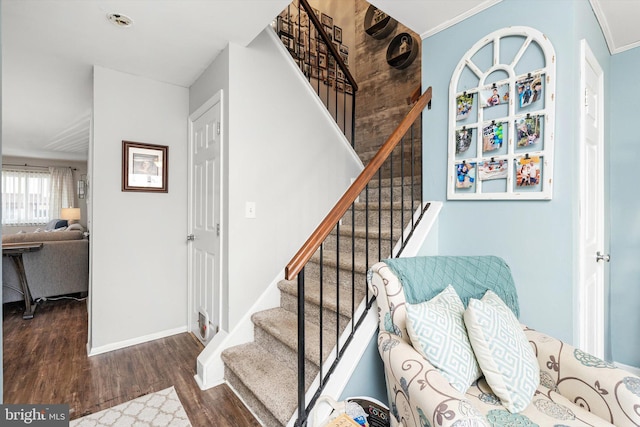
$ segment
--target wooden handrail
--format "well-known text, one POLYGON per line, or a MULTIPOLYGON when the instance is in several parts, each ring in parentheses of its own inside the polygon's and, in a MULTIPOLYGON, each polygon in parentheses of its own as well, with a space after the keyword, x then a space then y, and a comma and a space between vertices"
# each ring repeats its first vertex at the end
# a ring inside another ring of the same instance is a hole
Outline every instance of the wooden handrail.
POLYGON ((421 91, 422 87, 420 83, 411 93, 409 97, 407 99, 407 104, 410 105, 416 102, 419 98, 421 94, 421 91))
POLYGON ((364 169, 325 218, 311 235, 285 268, 285 278, 290 281, 300 272, 320 245, 332 231, 334 227, 365 188, 413 124, 430 101, 432 96, 432 90, 430 86, 400 123, 364 169))
POLYGON ((333 55, 338 65, 344 74, 349 83, 353 87, 354 92, 358 90, 358 86, 354 78, 347 67, 332 41, 325 32, 322 24, 309 4, 307 0, 299 0, 301 5, 302 5, 310 19, 313 23, 327 47, 333 55))

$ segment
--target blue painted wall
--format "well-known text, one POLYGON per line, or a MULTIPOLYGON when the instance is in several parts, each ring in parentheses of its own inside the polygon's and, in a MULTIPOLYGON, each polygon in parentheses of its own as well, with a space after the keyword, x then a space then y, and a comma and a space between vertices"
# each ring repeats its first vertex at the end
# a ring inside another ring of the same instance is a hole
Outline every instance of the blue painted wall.
POLYGON ((424 116, 424 149, 425 199, 445 201, 440 217, 438 246, 440 254, 493 254, 503 257, 511 267, 518 289, 521 305, 521 321, 568 342, 573 342, 574 290, 576 275, 576 237, 578 221, 578 186, 576 162, 578 151, 579 54, 580 40, 586 38, 608 76, 610 59, 601 30, 587 0, 535 1, 506 0, 461 23, 423 40, 423 87, 433 86, 433 107, 424 116), (557 66, 554 192, 552 201, 446 201, 448 93, 449 84, 454 68, 465 53, 478 40, 495 30, 514 25, 522 25, 537 28, 548 36, 556 51, 557 66))
POLYGON ((611 238, 611 311, 610 315, 612 354, 614 360, 631 366, 640 367, 640 263, 638 259, 640 252, 640 202, 636 170, 640 164, 640 133, 636 132, 638 116, 637 98, 640 91, 640 81, 637 74, 640 69, 640 47, 613 55, 611 63, 611 92, 610 96, 611 140, 610 164, 611 238))
MULTIPOLYGON (((640 367, 640 265, 636 258, 640 252, 640 199, 634 172, 640 164, 640 136, 634 125, 638 115, 637 100, 640 88, 637 72, 640 68, 640 47, 610 57, 599 26, 587 0, 536 1, 535 13, 529 13, 531 2, 522 0, 505 0, 480 14, 423 41, 423 87, 433 86, 433 106, 424 116, 424 168, 426 200, 443 200, 444 204, 438 227, 431 235, 438 242, 427 241, 420 254, 496 254, 505 258, 510 265, 518 287, 522 311, 521 320, 531 326, 573 343, 574 286, 576 278, 577 186, 577 170, 574 164, 578 154, 579 58, 580 40, 586 38, 605 73, 605 221, 612 259, 606 274, 610 301, 607 358, 631 366, 640 367), (479 39, 494 30, 511 25, 526 25, 539 29, 549 37, 557 53, 557 87, 554 189, 554 198, 550 201, 446 201, 447 125, 447 100, 450 77, 460 58, 479 39)), ((377 350, 369 347, 347 392, 353 393, 370 383, 381 384, 383 372, 378 360, 371 359, 377 350)))

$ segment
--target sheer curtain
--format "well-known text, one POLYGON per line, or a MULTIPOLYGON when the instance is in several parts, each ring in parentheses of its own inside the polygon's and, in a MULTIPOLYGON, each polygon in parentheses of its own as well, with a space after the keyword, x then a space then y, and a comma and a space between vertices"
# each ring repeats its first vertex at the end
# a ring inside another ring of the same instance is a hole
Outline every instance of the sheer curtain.
POLYGON ((49 218, 52 219, 59 218, 62 208, 74 207, 74 197, 75 199, 73 180, 73 176, 71 168, 55 167, 49 167, 50 179, 50 191, 49 218))
POLYGON ((2 172, 2 223, 5 225, 35 225, 47 223, 49 217, 50 173, 46 171, 28 170, 18 170, 4 169, 2 172))

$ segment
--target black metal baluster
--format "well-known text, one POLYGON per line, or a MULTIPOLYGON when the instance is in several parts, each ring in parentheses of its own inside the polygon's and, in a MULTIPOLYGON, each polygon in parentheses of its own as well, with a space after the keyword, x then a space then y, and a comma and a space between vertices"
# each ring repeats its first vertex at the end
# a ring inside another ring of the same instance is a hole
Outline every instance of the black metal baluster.
MULTIPOLYGON (((365 188, 365 236, 366 234, 365 241, 365 266, 368 271, 369 265, 369 184, 367 184, 365 188)), ((369 288, 365 284, 365 292, 367 303, 367 308, 369 308, 369 288)))
POLYGON ((339 249, 340 235, 340 225, 339 221, 336 225, 336 360, 338 359, 340 347, 339 343, 340 327, 340 291, 340 253, 339 249))
POLYGON ((298 275, 298 320, 297 324, 298 328, 298 406, 298 421, 300 421, 300 426, 306 419, 305 388, 305 360, 304 345, 305 341, 304 308, 304 267, 298 275))
POLYGON ((382 235, 381 230, 382 226, 381 225, 382 221, 381 216, 382 198, 381 171, 381 167, 378 171, 378 260, 382 260, 382 254, 381 256, 382 251, 381 236, 382 235))
POLYGON ((320 284, 319 295, 320 301, 319 324, 319 331, 320 337, 319 341, 320 345, 319 372, 320 384, 323 388, 325 380, 323 374, 323 310, 324 310, 323 303, 324 274, 323 273, 324 268, 323 264, 324 252, 324 244, 321 244, 320 248, 319 271, 319 280, 320 284))
POLYGON ((351 204, 351 209, 352 235, 352 255, 351 260, 352 264, 351 273, 351 308, 352 330, 352 334, 354 330, 354 322, 353 320, 355 312, 355 255, 356 251, 355 244, 355 204, 351 204))
POLYGON ((393 258, 394 254, 393 253, 393 220, 394 216, 393 195, 394 180, 393 173, 393 150, 392 150, 389 157, 390 172, 389 173, 390 179, 389 177, 390 183, 390 195, 389 197, 391 205, 390 214, 390 222, 391 226, 390 228, 391 232, 390 241, 390 258, 393 258))
POLYGON ((415 167, 414 169, 415 161, 415 157, 414 138, 413 133, 414 125, 412 125, 410 130, 411 136, 411 217, 412 231, 415 225, 414 220, 414 215, 415 209, 414 205, 415 193, 414 185, 415 177, 415 167))
POLYGON ((405 138, 404 135, 401 139, 401 171, 400 175, 401 183, 401 201, 400 205, 401 209, 400 215, 401 219, 401 225, 400 223, 401 231, 401 247, 404 246, 404 223, 405 225, 404 218, 404 200, 405 202, 404 193, 405 186, 404 183, 404 164, 405 138))

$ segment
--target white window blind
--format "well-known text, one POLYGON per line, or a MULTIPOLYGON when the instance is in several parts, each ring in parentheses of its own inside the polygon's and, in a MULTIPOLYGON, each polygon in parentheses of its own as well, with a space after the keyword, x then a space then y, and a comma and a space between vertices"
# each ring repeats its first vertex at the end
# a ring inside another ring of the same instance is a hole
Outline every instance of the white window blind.
POLYGON ((2 170, 2 225, 38 225, 47 223, 49 219, 50 189, 50 175, 49 171, 25 170, 2 170))

